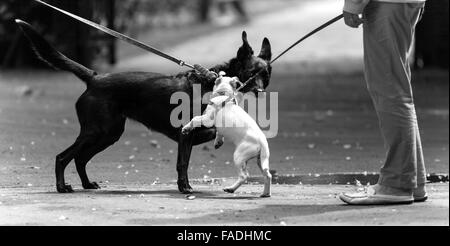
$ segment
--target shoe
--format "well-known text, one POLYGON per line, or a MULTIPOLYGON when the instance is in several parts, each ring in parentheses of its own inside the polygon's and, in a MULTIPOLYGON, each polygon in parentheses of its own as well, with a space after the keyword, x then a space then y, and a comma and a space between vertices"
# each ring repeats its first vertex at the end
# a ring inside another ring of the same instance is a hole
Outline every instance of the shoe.
POLYGON ((423 185, 418 185, 418 186, 413 192, 414 202, 424 202, 428 199, 428 195, 426 189, 425 184, 421 184, 423 185))
POLYGON ((427 200, 428 200, 428 195, 426 194, 423 196, 413 196, 414 200, 414 202, 419 202, 417 203, 424 202, 427 200))
POLYGON ((368 187, 366 192, 354 193, 350 194, 344 193, 340 194, 339 197, 342 201, 350 205, 385 205, 406 204, 410 204, 414 202, 414 199, 412 195, 405 195, 399 196, 393 195, 377 194, 373 187, 368 187))

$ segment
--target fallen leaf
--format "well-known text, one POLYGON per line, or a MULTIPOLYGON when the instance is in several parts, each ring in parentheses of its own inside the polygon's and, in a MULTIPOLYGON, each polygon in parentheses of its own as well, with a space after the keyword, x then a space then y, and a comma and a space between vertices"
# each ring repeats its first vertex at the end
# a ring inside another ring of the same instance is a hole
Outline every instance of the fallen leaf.
POLYGON ((151 140, 150 143, 151 146, 155 148, 160 148, 160 145, 159 145, 157 140, 151 140))
POLYGON ((347 144, 343 145, 343 148, 346 149, 351 149, 352 147, 352 145, 350 144, 347 144))
POLYGON ((62 220, 67 220, 69 219, 65 216, 62 215, 57 219, 62 220))

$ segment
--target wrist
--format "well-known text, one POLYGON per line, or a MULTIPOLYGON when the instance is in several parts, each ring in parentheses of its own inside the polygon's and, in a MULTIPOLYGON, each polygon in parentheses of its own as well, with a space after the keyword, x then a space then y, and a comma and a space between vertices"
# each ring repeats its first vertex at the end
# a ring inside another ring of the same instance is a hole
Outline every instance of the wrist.
POLYGON ((344 4, 344 6, 343 11, 354 14, 360 14, 363 12, 365 7, 369 1, 370 0, 346 0, 344 4))

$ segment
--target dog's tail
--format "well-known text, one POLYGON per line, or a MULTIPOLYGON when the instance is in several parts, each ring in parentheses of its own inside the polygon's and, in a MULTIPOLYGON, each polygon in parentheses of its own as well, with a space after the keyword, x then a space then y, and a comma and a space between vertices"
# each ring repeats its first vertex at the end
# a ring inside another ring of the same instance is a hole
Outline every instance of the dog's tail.
POLYGON ((92 81, 94 77, 97 73, 85 67, 68 58, 59 52, 48 43, 37 31, 33 29, 31 25, 21 20, 17 19, 16 18, 16 22, 24 33, 27 38, 31 44, 33 49, 39 58, 51 66, 58 69, 72 72, 79 78, 85 82, 88 86, 92 81))

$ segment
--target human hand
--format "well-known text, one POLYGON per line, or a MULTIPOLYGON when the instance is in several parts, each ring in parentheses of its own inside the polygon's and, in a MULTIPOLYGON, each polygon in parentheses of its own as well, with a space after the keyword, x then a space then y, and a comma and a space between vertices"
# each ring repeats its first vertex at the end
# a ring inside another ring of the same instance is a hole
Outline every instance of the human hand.
POLYGON ((358 14, 354 14, 349 12, 343 11, 343 13, 345 24, 353 28, 357 28, 363 23, 363 19, 359 17, 359 15, 358 14))
POLYGON ((194 67, 198 72, 204 76, 209 80, 214 80, 218 78, 219 76, 218 74, 214 72, 209 70, 198 64, 195 64, 194 67))

